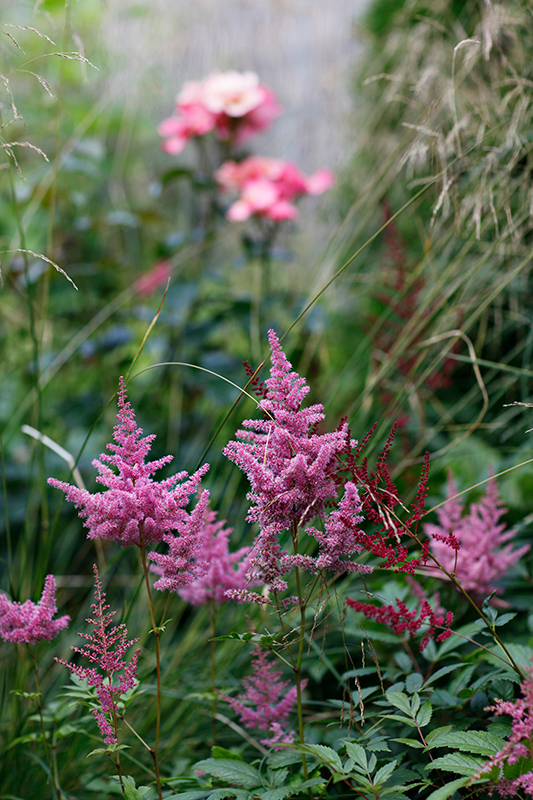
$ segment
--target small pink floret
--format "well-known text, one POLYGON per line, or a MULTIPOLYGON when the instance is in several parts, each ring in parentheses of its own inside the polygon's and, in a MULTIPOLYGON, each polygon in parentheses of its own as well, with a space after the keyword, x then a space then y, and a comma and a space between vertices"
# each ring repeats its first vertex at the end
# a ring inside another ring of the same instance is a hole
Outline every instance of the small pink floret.
POLYGON ((54 620, 53 618, 57 612, 57 607, 55 598, 56 584, 54 576, 50 574, 46 577, 45 584, 41 598, 37 604, 28 599, 23 603, 9 600, 4 594, 0 594, 0 637, 5 641, 19 643, 34 644, 42 640, 49 641, 68 625, 70 617, 66 615, 54 620))

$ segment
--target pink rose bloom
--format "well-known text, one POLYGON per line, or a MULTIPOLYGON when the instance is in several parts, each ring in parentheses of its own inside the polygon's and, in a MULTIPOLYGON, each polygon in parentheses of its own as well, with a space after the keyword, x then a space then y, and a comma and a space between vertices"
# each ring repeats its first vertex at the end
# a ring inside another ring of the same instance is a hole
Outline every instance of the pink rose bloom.
POLYGON ((243 117, 262 103, 264 99, 263 91, 259 84, 258 75, 252 72, 241 73, 234 71, 229 71, 225 73, 214 73, 206 78, 203 84, 202 101, 206 108, 213 113, 218 114, 223 113, 231 117, 243 117))
POLYGON ((291 201, 305 194, 321 194, 333 185, 333 175, 328 169, 322 169, 307 178, 294 163, 275 159, 253 156, 238 163, 230 161, 223 164, 215 174, 222 191, 239 191, 240 197, 228 208, 227 217, 232 221, 243 221, 253 215, 262 216, 275 220, 294 219, 298 216, 298 210, 291 201))
POLYGON ((162 122, 158 128, 159 134, 167 140, 162 144, 165 151, 172 154, 180 153, 191 138, 201 136, 215 129, 218 138, 237 145, 269 126, 275 117, 281 113, 281 109, 271 91, 259 83, 259 77, 253 72, 240 73, 232 70, 224 73, 214 73, 201 81, 187 81, 177 97, 175 114, 162 122))

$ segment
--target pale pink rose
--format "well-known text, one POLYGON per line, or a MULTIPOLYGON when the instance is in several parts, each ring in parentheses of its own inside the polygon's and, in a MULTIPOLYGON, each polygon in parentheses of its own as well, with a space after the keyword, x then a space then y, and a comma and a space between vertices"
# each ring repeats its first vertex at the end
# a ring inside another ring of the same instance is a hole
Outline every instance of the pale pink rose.
POLYGON ((167 140, 162 145, 163 150, 171 154, 181 153, 190 138, 206 134, 215 127, 215 117, 199 104, 187 106, 180 110, 180 116, 175 116, 165 119, 158 127, 158 133, 167 140))
POLYGON ((230 71, 223 73, 215 73, 207 77, 203 83, 203 103, 208 110, 215 114, 225 114, 230 117, 243 117, 261 104, 264 100, 264 93, 259 84, 259 77, 254 72, 241 73, 234 71, 230 71))

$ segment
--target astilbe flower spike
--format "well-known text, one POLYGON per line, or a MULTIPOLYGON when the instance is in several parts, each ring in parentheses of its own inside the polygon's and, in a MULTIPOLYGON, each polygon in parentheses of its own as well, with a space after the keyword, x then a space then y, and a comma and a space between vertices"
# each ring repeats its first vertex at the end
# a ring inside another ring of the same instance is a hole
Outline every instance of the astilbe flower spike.
POLYGON ((352 484, 346 488, 344 500, 326 523, 325 535, 310 527, 308 533, 315 537, 319 545, 319 554, 316 558, 302 554, 290 555, 280 547, 279 536, 288 530, 293 535, 315 517, 323 516, 328 503, 337 499, 338 480, 336 473, 338 461, 346 446, 347 426, 344 420, 333 433, 318 434, 315 427, 324 419, 323 406, 318 404, 305 408, 301 407, 309 388, 303 378, 293 371, 274 331, 268 333, 272 365, 270 376, 265 382, 266 396, 258 405, 266 416, 261 420, 246 420, 236 435, 237 440, 230 441, 224 450, 225 455, 247 474, 252 490, 247 497, 253 502, 247 516, 248 521, 258 523, 260 530, 251 550, 249 578, 269 584, 274 592, 283 591, 287 586, 284 576, 293 566, 300 566, 315 572, 323 568, 340 571, 353 570, 341 558, 359 551, 360 532, 356 528, 361 519, 356 486, 352 484))
POLYGON ((443 641, 450 637, 453 632, 449 629, 453 619, 452 612, 436 614, 427 600, 423 600, 419 613, 415 610, 410 610, 402 600, 396 598, 396 608, 391 604, 378 607, 370 603, 365 603, 346 597, 347 604, 355 611, 362 612, 367 619, 373 619, 377 622, 389 625, 396 634, 401 635, 406 634, 412 639, 424 625, 428 625, 420 644, 420 651, 423 651, 429 642, 435 635, 435 628, 447 627, 436 638, 437 643, 443 641))
MULTIPOLYGON (((257 728, 271 731, 271 737, 261 741, 267 746, 291 742, 294 737, 294 731, 286 731, 287 719, 297 699, 297 689, 295 684, 289 689, 290 681, 281 681, 281 672, 274 669, 273 665, 268 660, 266 652, 257 648, 252 659, 252 667, 253 675, 243 679, 244 693, 234 698, 221 693, 221 698, 230 705, 239 716, 241 722, 247 728, 257 728)), ((305 689, 308 680, 302 680, 301 685, 301 691, 305 689)))
POLYGON ((442 565, 450 573, 455 573, 456 578, 466 591, 471 592, 477 597, 485 597, 495 591, 501 593, 503 589, 496 584, 531 547, 527 544, 513 550, 512 540, 516 532, 507 529, 500 519, 508 511, 500 498, 495 478, 488 482, 485 494, 478 503, 472 503, 468 512, 464 514, 464 505, 459 498, 455 498, 457 487, 450 472, 448 478, 448 501, 436 511, 439 524, 425 523, 424 530, 431 539, 431 550, 442 565))
POLYGON ((206 565, 205 572, 197 577, 194 581, 178 589, 179 595, 186 601, 194 605, 203 605, 213 601, 218 605, 231 599, 225 593, 229 591, 238 591, 248 586, 247 575, 249 567, 249 547, 242 547, 233 553, 229 553, 229 540, 233 529, 225 526, 225 520, 216 522, 216 512, 209 510, 204 515, 202 532, 204 543, 199 553, 199 560, 206 565))
POLYGON ((498 767, 501 771, 499 780, 491 785, 491 789, 496 789, 502 797, 511 797, 524 792, 529 796, 533 797, 533 770, 528 771, 513 779, 504 777, 503 771, 506 764, 514 765, 522 758, 531 759, 531 750, 533 738, 533 669, 528 669, 528 675, 522 683, 521 688, 522 699, 511 701, 495 700, 495 705, 484 710, 492 711, 497 715, 509 715, 512 720, 512 727, 509 739, 503 748, 491 758, 473 778, 478 778, 498 767))
POLYGON ((127 663, 124 656, 137 639, 128 640, 128 632, 124 623, 116 626, 111 623, 115 612, 110 612, 96 565, 94 565, 95 587, 95 601, 92 605, 93 615, 86 620, 93 628, 93 633, 77 633, 80 637, 86 640, 86 644, 81 648, 71 647, 74 652, 83 656, 95 666, 91 667, 80 666, 59 658, 55 659, 81 680, 86 682, 89 688, 95 687, 100 708, 91 709, 106 744, 111 745, 117 743, 117 705, 124 694, 138 685, 136 674, 140 647, 135 651, 127 663))
POLYGON ((49 641, 68 625, 70 619, 68 615, 53 619, 58 610, 55 599, 56 583, 54 576, 49 574, 46 578, 41 598, 36 604, 29 599, 22 603, 9 600, 5 594, 0 594, 0 638, 7 642, 34 644, 42 640, 49 641))
POLYGON ((172 536, 171 531, 179 532, 180 545, 174 548, 179 551, 179 571, 188 565, 190 569, 189 577, 191 581, 199 570, 194 560, 202 543, 196 536, 208 499, 207 490, 201 493, 197 508, 190 515, 185 509, 189 502, 189 497, 199 492, 201 479, 210 466, 206 463, 190 477, 184 470, 158 483, 152 479, 154 473, 173 459, 171 454, 152 462, 144 462, 156 435, 142 436, 143 431, 136 424, 134 411, 128 400, 124 379, 120 378, 117 421, 113 435, 115 443, 106 445, 112 454, 103 454, 92 463, 98 470, 97 482, 107 487, 107 491, 95 494, 52 478, 48 480, 51 485, 64 491, 68 500, 74 503, 89 530, 88 538, 102 538, 114 541, 125 547, 129 545, 141 546, 162 541, 172 544, 177 537, 172 536))

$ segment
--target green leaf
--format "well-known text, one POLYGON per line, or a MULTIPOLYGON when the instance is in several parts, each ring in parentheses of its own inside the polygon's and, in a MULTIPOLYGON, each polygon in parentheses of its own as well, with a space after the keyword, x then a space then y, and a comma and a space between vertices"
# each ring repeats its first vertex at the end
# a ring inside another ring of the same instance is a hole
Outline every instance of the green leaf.
POLYGON ((366 752, 362 746, 356 743, 349 740, 344 740, 343 742, 345 746, 347 755, 353 759, 355 763, 359 765, 365 772, 368 768, 366 752))
POLYGON ((374 785, 380 785, 386 781, 391 775, 393 773, 397 763, 397 760, 393 760, 379 769, 375 774, 373 778, 374 785))
POLYGON ((420 697, 418 693, 414 693, 411 699, 411 714, 414 718, 420 707, 421 702, 420 697))
POLYGON ((389 703, 405 713, 406 715, 411 716, 411 707, 408 696, 402 692, 393 692, 389 691, 386 693, 386 697, 389 703))
POLYGON ((133 777, 129 776, 123 776, 124 792, 124 797, 128 800, 142 800, 144 794, 148 791, 148 787, 140 787, 136 788, 135 781, 133 777))
POLYGON ((443 736, 447 734, 454 729, 452 725, 446 725, 448 726, 439 727, 433 730, 426 734, 425 738, 428 745, 433 743, 436 738, 443 736))
POLYGON ((234 760, 243 761, 242 756, 236 754, 231 751, 219 746, 213 746, 211 750, 212 757, 216 759, 227 759, 234 760))
POLYGON ((489 757, 500 751, 505 746, 505 741, 499 737, 491 733, 484 731, 454 731, 442 735, 430 743, 430 748, 437 747, 448 747, 480 755, 489 757))
POLYGON ((424 749, 424 744, 416 740, 405 738, 396 738, 391 740, 405 745, 412 747, 416 749, 424 749))
POLYGON ((469 778, 461 778, 450 782, 430 794, 427 800, 446 800, 449 798, 460 788, 467 785, 469 778))
POLYGON ((431 721, 432 713, 432 706, 430 701, 426 701, 422 707, 421 707, 416 716, 416 721, 420 727, 424 727, 431 721))
POLYGON ((225 800, 225 798, 236 798, 240 800, 249 800, 250 796, 249 792, 237 789, 230 787, 226 788, 222 788, 216 789, 211 791, 208 796, 208 800, 225 800))
POLYGON ((423 681, 422 674, 415 672, 408 675, 406 679, 405 684, 406 691, 410 694, 417 692, 421 689, 423 681))
POLYGON ((204 800, 210 796, 211 789, 201 789, 188 791, 182 792, 172 795, 173 800, 204 800))
POLYGON ((494 623, 495 627, 499 627, 504 625, 515 617, 516 617, 516 613, 512 612, 508 613, 507 613, 500 615, 494 623))
POLYGON ((399 715, 389 714, 387 715, 383 715, 382 719, 389 719, 401 722, 411 727, 416 727, 416 723, 411 719, 413 718, 403 717, 399 715))
POLYGON ((464 666, 461 662, 456 664, 450 665, 443 667, 436 672, 428 678, 428 680, 424 682, 423 687, 425 689, 441 677, 464 666))
POLYGON ((485 762, 485 760, 457 753, 451 753, 439 758, 434 759, 425 769, 439 769, 444 771, 448 771, 471 777, 485 762))
POLYGON ((314 755, 323 763, 327 765, 331 769, 338 772, 344 772, 340 757, 336 751, 329 747, 317 744, 307 744, 297 746, 298 751, 314 755))
POLYGON ((194 765, 194 769, 213 775, 213 776, 246 789, 253 789, 262 785, 261 776, 257 769, 243 761, 238 761, 231 759, 220 759, 211 758, 200 761, 194 765))

